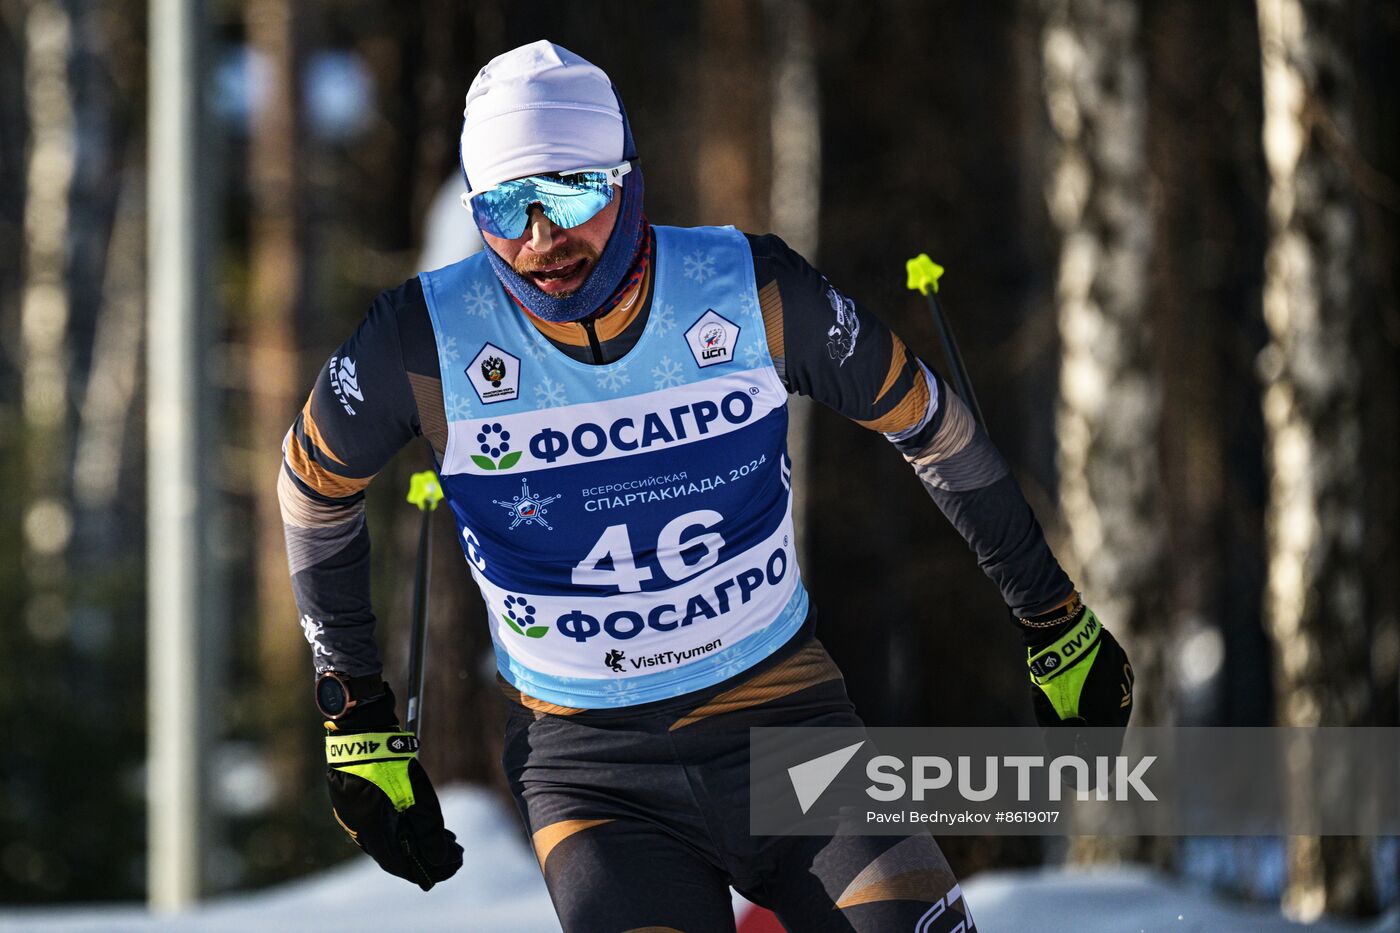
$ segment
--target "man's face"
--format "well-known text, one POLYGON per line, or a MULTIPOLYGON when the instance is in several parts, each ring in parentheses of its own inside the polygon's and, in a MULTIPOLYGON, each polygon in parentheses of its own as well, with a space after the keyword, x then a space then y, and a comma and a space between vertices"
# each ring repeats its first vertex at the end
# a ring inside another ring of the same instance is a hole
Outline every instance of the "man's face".
POLYGON ((578 290, 596 265, 615 224, 621 201, 621 188, 614 185, 614 197, 597 215, 579 226, 566 229, 549 220, 537 204, 530 209, 530 220, 522 236, 514 239, 505 239, 482 231, 483 240, 520 275, 542 291, 554 297, 565 297, 578 290))

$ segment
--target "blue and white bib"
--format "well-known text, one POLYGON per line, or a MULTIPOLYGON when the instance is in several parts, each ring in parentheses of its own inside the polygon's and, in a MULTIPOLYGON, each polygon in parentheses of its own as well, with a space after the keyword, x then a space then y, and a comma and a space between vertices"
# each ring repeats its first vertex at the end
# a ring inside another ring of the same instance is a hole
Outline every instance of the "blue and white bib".
POLYGON ((656 250, 651 312, 636 346, 621 360, 600 366, 575 361, 556 349, 510 300, 482 254, 420 276, 435 332, 449 432, 440 473, 471 570, 485 599, 500 672, 515 688, 549 702, 582 708, 621 707, 672 697, 716 684, 766 658, 801 627, 808 602, 796 562, 786 448, 787 396, 768 351, 747 240, 731 228, 655 228, 656 250))

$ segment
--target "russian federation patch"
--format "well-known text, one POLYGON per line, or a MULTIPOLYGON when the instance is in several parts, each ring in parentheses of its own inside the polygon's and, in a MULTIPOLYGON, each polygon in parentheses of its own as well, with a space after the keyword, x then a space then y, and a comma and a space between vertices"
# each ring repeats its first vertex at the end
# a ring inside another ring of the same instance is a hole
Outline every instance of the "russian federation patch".
POLYGON ((465 372, 482 403, 487 404, 512 400, 518 397, 521 359, 488 342, 466 368, 465 372))

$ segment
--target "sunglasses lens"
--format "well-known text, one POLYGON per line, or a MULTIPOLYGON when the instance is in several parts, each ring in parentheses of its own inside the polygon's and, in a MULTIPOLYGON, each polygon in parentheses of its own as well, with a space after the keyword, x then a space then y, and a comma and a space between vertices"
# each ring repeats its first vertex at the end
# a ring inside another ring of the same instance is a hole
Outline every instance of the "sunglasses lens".
POLYGON ((528 223, 529 209, 533 204, 540 204, 546 216, 557 225, 567 228, 578 226, 593 218, 613 199, 613 188, 605 172, 587 172, 563 177, 533 176, 504 183, 471 198, 473 212, 481 229, 493 235, 513 240, 523 234, 528 223))

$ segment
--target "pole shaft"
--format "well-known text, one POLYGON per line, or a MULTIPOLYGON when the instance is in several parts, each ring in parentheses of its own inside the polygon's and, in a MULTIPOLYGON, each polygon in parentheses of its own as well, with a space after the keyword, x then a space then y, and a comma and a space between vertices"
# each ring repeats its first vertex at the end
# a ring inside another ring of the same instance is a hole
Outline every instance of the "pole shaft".
POLYGON ((970 408, 979 426, 986 432, 986 423, 951 328, 935 293, 929 292, 928 297, 929 305, 947 358, 955 391, 970 408))
POLYGON ((414 588, 409 661, 408 700, 405 729, 419 736, 422 713, 427 630, 427 611, 429 572, 431 561, 431 546, 430 525, 432 510, 425 509, 422 514, 414 588))

